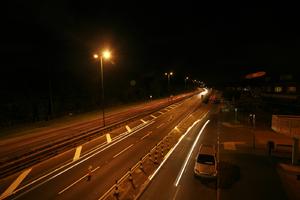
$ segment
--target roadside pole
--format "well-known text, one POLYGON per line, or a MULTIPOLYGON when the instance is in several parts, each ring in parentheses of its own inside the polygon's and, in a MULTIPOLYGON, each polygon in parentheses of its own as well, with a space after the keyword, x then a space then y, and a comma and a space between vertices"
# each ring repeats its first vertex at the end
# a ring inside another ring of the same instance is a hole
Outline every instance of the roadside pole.
POLYGON ((220 150, 220 136, 219 138, 220 132, 220 116, 218 120, 217 133, 217 184, 216 182, 217 188, 217 195, 216 199, 219 200, 220 198, 220 152, 219 154, 220 150))

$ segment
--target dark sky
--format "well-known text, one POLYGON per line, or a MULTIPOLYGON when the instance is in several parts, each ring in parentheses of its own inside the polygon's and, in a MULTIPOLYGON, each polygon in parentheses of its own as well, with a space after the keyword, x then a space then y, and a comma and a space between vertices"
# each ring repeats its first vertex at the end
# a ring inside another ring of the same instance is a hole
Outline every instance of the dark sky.
POLYGON ((299 14, 296 5, 276 5, 270 4, 265 6, 230 4, 207 4, 184 1, 177 3, 171 1, 163 3, 152 1, 138 3, 118 2, 113 3, 76 1, 14 1, 8 5, 3 5, 1 9, 1 87, 9 91, 13 88, 22 90, 19 85, 43 85, 50 73, 57 84, 66 85, 86 84, 84 80, 93 79, 97 82, 97 77, 91 78, 96 64, 92 57, 93 53, 107 47, 112 49, 115 64, 106 63, 105 71, 107 79, 127 83, 132 79, 136 80, 149 76, 161 76, 166 71, 174 70, 177 80, 188 75, 211 84, 215 84, 238 79, 242 75, 259 70, 265 70, 271 72, 295 73, 300 63, 299 30, 299 14))

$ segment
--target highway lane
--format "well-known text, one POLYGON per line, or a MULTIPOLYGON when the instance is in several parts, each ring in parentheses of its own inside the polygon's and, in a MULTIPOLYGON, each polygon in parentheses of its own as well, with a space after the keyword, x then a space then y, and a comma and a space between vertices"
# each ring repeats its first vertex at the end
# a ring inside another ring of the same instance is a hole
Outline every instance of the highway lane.
MULTIPOLYGON (((102 125, 102 119, 90 119, 88 118, 81 122, 74 124, 64 126, 56 127, 47 127, 36 129, 35 133, 27 134, 13 138, 2 139, 0 142, 0 161, 4 162, 8 159, 14 156, 24 154, 25 152, 38 147, 49 144, 51 142, 65 138, 69 138, 70 136, 74 136, 91 129, 100 129, 102 125), (25 150, 24 147, 28 147, 25 150)), ((142 113, 147 112, 160 107, 167 104, 172 103, 167 99, 159 99, 161 100, 156 100, 144 104, 131 106, 124 108, 120 110, 115 110, 106 114, 106 123, 107 125, 121 121, 142 113)), ((176 96, 172 102, 189 95, 192 93, 187 94, 181 95, 176 96)))
POLYGON ((189 157, 190 151, 200 130, 200 125, 194 128, 185 138, 165 163, 159 172, 150 183, 139 199, 144 200, 161 199, 166 200, 170 199, 174 200, 213 199, 226 199, 230 200, 235 199, 288 199, 286 195, 275 166, 270 157, 260 150, 253 150, 252 145, 252 133, 246 131, 242 124, 237 124, 231 125, 232 121, 221 114, 217 114, 217 106, 212 107, 209 118, 210 121, 201 134, 199 139, 189 157), (219 137, 219 155, 217 156, 219 161, 219 170, 218 174, 219 186, 217 189, 217 179, 202 179, 195 177, 193 171, 195 160, 200 144, 215 144, 218 148, 217 141, 219 137), (189 158, 187 164, 184 165, 187 158, 189 158))
POLYGON ((200 144, 216 144, 217 139, 216 122, 214 115, 216 110, 213 108, 207 118, 192 129, 185 137, 177 147, 158 173, 152 180, 139 199, 143 200, 162 199, 160 200, 173 199, 180 199, 184 200, 189 199, 216 199, 216 180, 206 181, 201 180, 195 177, 193 171, 195 160, 200 144), (195 144, 194 148, 192 148, 198 135, 199 135, 199 140, 195 144), (205 121, 207 124, 205 127, 205 121))
POLYGON ((155 145, 169 130, 173 129, 184 116, 182 113, 188 112, 190 110, 199 105, 199 101, 198 97, 194 97, 191 101, 186 101, 183 105, 176 108, 176 111, 172 110, 165 114, 155 119, 156 123, 151 125, 127 138, 121 142, 103 151, 86 161, 55 178, 37 188, 31 187, 33 190, 20 197, 23 199, 31 199, 37 196, 43 195, 44 199, 61 198, 70 198, 70 196, 75 197, 78 193, 82 193, 86 196, 91 195, 89 198, 94 199, 96 194, 98 196, 114 183, 115 180, 119 178, 155 145), (90 165, 96 170, 93 174, 92 180, 86 184, 87 182, 83 179, 70 188, 59 195, 57 194, 70 185, 78 180, 86 174, 90 165), (147 135, 148 139, 141 139, 147 135), (91 190, 97 190, 92 193, 91 190), (122 152, 125 148, 126 151, 122 152), (136 145, 137 142, 140 145, 136 145))

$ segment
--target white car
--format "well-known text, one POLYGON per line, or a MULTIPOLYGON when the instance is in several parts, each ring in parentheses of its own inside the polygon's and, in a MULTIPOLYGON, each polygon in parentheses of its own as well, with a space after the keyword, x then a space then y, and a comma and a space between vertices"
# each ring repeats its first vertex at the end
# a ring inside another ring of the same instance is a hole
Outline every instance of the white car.
POLYGON ((208 178, 213 178, 217 177, 217 163, 215 146, 211 145, 201 145, 199 149, 199 151, 196 158, 194 170, 194 174, 197 176, 208 178))

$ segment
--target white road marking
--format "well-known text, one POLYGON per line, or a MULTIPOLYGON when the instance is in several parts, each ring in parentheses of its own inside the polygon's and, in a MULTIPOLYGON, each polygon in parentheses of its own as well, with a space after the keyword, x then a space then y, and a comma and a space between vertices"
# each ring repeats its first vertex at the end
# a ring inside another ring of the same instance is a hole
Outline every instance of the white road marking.
POLYGON ((112 141, 110 134, 106 134, 106 138, 108 144, 109 143, 112 141))
MULTIPOLYGON (((87 174, 85 175, 70 185, 59 192, 58 194, 61 194, 76 184, 89 175, 87 174)), ((98 167, 100 166, 97 167, 91 171, 92 173, 101 167, 98 167)))
POLYGON ((141 140, 150 135, 150 133, 149 133, 145 135, 140 139, 141 140))
POLYGON ((164 114, 164 112, 159 111, 160 114, 164 114))
POLYGON ((115 158, 127 150, 133 146, 133 144, 131 144, 131 145, 124 149, 120 152, 117 154, 112 157, 115 158))
POLYGON ((177 187, 180 180, 182 176, 183 172, 184 172, 189 160, 192 153, 200 137, 200 136, 205 128, 209 122, 211 120, 207 120, 205 124, 203 126, 199 132, 199 133, 196 139, 193 144, 193 145, 190 150, 188 156, 187 156, 184 164, 181 169, 181 170, 176 179, 175 186, 177 187))
POLYGON ((131 131, 130 127, 127 125, 125 126, 128 132, 130 133, 131 131))
POLYGON ((177 189, 173 198, 173 200, 175 200, 177 196, 179 189, 180 191, 180 185, 177 189))
POLYGON ((148 123, 142 119, 140 119, 141 122, 146 123, 148 123))
POLYGON ((79 159, 80 158, 80 154, 82 149, 82 146, 81 145, 77 147, 75 153, 74 158, 73 156, 73 161, 75 161, 79 159))
POLYGON ((151 114, 150 116, 154 118, 158 118, 157 117, 151 114))
POLYGON ((158 172, 165 162, 170 156, 182 140, 191 129, 206 116, 206 115, 204 116, 200 119, 194 122, 186 131, 179 139, 175 146, 172 148, 171 149, 167 155, 169 156, 165 156, 164 159, 157 169, 155 170, 153 174, 148 177, 149 180, 152 180, 158 172))
POLYGON ((1 200, 11 195, 14 191, 26 177, 30 172, 32 169, 33 168, 28 168, 30 169, 27 169, 21 173, 15 181, 2 193, 0 197, 1 200))
POLYGON ((139 131, 154 123, 154 121, 149 122, 151 123, 146 124, 142 127, 129 134, 125 132, 117 136, 113 139, 112 143, 108 144, 104 143, 100 145, 98 147, 83 155, 81 160, 74 164, 73 161, 66 164, 60 167, 55 169, 47 174, 34 180, 13 192, 16 193, 26 188, 27 188, 37 182, 51 175, 53 175, 52 176, 42 182, 38 183, 37 185, 33 186, 26 191, 20 194, 17 198, 18 198, 38 187, 50 181, 73 168, 86 161, 98 154, 102 152, 116 144, 120 142, 139 131), (53 174, 66 167, 69 167, 56 174, 53 174))
POLYGON ((162 127, 165 123, 163 123, 158 126, 156 127, 158 128, 162 127))

